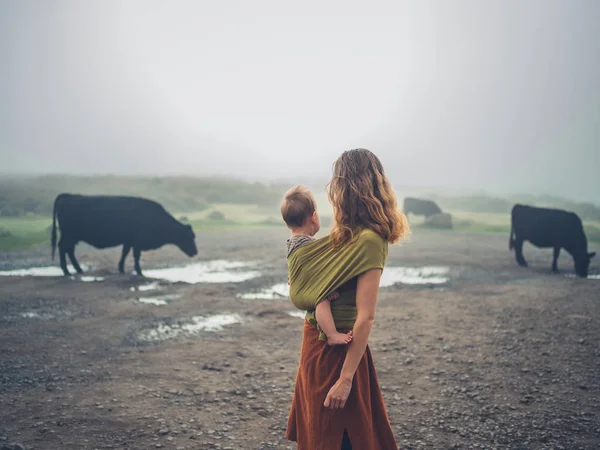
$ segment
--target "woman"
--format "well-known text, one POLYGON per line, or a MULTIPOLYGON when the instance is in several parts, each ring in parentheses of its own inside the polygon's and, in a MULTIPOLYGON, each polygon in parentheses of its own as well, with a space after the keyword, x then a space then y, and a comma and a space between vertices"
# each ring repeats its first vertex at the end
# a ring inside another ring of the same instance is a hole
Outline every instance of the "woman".
MULTIPOLYGON (((287 439, 297 442, 299 450, 397 450, 397 445, 388 419, 372 359, 367 343, 374 320, 380 278, 387 254, 387 244, 399 242, 409 231, 405 216, 397 210, 397 200, 378 158, 365 148, 343 152, 334 165, 333 177, 329 185, 329 199, 334 209, 334 225, 326 243, 331 249, 329 260, 318 262, 326 270, 320 271, 309 263, 320 253, 329 251, 317 241, 302 247, 295 252, 302 252, 308 247, 304 278, 310 280, 323 280, 322 272, 343 271, 348 274, 347 264, 356 265, 360 273, 351 273, 352 278, 339 287, 332 282, 326 289, 338 289, 339 297, 331 306, 336 324, 348 325, 348 317, 352 318, 353 342, 347 346, 328 346, 326 341, 319 340, 319 332, 313 312, 309 311, 305 320, 300 361, 286 435, 287 439), (337 321, 335 308, 339 305, 344 320, 337 321)), ((343 278, 336 273, 332 278, 339 281, 343 278)), ((292 281, 291 292, 297 292, 292 281)))

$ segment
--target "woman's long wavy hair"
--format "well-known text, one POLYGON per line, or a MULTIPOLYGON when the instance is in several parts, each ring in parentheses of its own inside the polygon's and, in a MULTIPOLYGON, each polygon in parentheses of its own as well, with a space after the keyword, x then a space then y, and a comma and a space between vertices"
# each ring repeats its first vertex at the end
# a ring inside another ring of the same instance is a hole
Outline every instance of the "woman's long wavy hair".
POLYGON ((397 198, 385 174, 380 160, 370 151, 366 149, 353 149, 343 153, 334 164, 332 179, 328 185, 328 196, 334 211, 334 222, 330 237, 335 248, 353 239, 358 230, 368 228, 375 232, 390 243, 396 243, 406 238, 410 231, 406 216, 398 210, 397 198))

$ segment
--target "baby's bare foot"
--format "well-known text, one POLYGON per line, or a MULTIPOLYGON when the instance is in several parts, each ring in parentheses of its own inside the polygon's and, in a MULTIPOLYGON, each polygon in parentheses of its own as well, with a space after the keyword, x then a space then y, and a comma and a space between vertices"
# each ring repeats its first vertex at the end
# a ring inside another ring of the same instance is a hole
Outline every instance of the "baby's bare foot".
POLYGON ((352 332, 351 332, 347 334, 342 333, 338 333, 332 334, 333 335, 327 337, 328 345, 332 346, 337 345, 345 345, 349 344, 352 340, 352 332))

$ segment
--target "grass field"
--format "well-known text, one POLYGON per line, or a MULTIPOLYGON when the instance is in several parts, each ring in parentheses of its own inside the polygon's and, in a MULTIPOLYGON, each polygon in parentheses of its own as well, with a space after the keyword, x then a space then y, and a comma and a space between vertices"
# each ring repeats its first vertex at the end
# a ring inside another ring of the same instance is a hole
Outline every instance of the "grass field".
POLYGON ((0 251, 11 251, 25 249, 46 242, 50 243, 50 234, 51 218, 42 216, 26 216, 17 218, 7 217, 0 217, 0 251))
MULTIPOLYGON (((177 218, 192 225, 196 233, 217 229, 283 227, 278 204, 289 185, 270 185, 220 178, 165 177, 69 176, 42 176, 36 177, 6 178, 0 181, 0 251, 16 251, 50 242, 51 211, 56 194, 60 192, 75 192, 83 194, 130 195, 150 198, 159 202, 177 218)), ((486 196, 438 197, 432 194, 446 212, 451 214, 455 232, 502 233, 508 235, 510 228, 510 208, 514 200, 486 196)), ((527 199, 538 206, 559 207, 577 212, 583 218, 588 240, 592 242, 600 242, 600 207, 591 204, 568 202, 563 199, 543 197, 527 199)), ((324 185, 311 186, 315 195, 324 231, 328 229, 332 213, 324 185)), ((410 221, 414 232, 426 232, 422 217, 410 216, 410 221)))
MULTIPOLYGON (((277 210, 270 211, 259 205, 237 204, 215 204, 201 211, 182 213, 174 213, 173 215, 180 220, 191 225, 197 233, 208 230, 238 228, 262 228, 272 226, 284 226, 279 217, 277 210), (224 218, 220 219, 213 219, 208 216, 215 211, 223 212, 224 218)), ((46 243, 50 244, 52 219, 50 216, 36 215, 28 215, 20 217, 0 217, 0 251, 18 251, 46 243)))
MULTIPOLYGON (((262 205, 242 204, 226 204, 216 203, 201 211, 174 213, 176 218, 192 225, 197 234, 207 230, 224 229, 284 227, 277 208, 268 208, 262 205), (216 210, 223 214, 218 220, 210 217, 216 210)), ((0 251, 17 251, 50 242, 51 216, 29 215, 15 218, 9 217, 0 217, 0 251)), ((506 214, 492 213, 457 212, 451 212, 453 219, 454 231, 480 233, 499 233, 508 235, 510 230, 510 216, 506 214)), ((589 242, 600 243, 600 222, 583 222, 589 242)), ((322 216, 323 230, 327 229, 330 219, 330 211, 322 200, 319 205, 322 216)), ((425 231, 422 217, 411 216, 410 220, 413 233, 425 231)))
MULTIPOLYGON (((453 230, 461 232, 486 233, 499 233, 508 235, 510 232, 510 215, 497 213, 482 213, 459 211, 451 211, 454 226, 453 230)), ((600 243, 600 221, 584 221, 584 228, 589 242, 600 243)), ((419 231, 427 229, 423 225, 425 220, 421 217, 410 216, 410 221, 412 228, 419 231)))

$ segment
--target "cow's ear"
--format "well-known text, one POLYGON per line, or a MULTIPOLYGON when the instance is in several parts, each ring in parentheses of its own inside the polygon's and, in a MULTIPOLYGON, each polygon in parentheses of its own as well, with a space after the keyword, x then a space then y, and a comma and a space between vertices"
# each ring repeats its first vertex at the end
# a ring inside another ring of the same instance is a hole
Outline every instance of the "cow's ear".
POLYGON ((596 252, 592 252, 588 254, 588 258, 591 260, 595 255, 596 257, 596 252))

